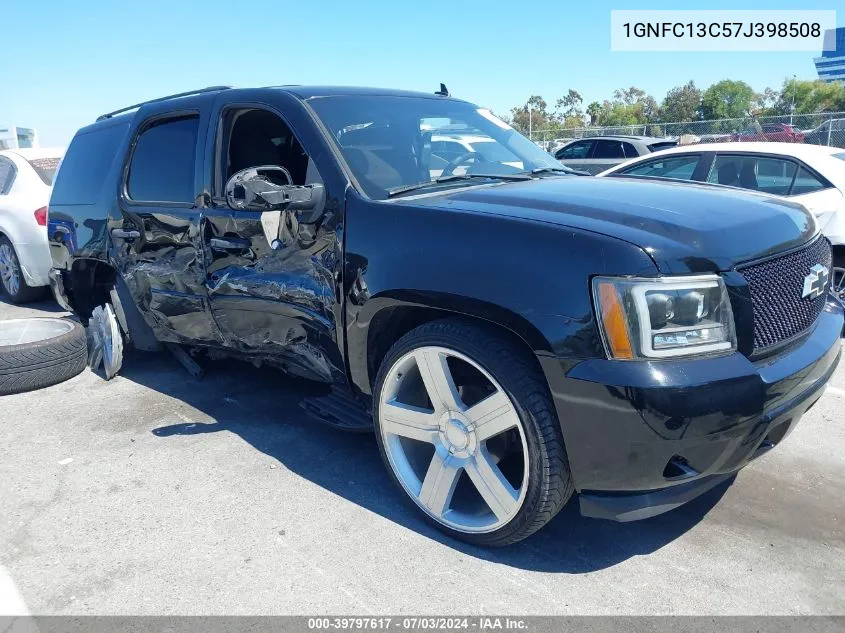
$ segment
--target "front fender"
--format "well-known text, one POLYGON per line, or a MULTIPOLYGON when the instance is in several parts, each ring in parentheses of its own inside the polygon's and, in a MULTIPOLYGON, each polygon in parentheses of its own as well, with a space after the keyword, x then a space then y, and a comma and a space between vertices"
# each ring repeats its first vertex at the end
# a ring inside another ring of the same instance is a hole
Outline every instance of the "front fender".
POLYGON ((521 338, 535 354, 573 360, 604 356, 595 324, 590 293, 590 278, 598 274, 655 275, 658 270, 645 252, 632 244, 603 235, 529 220, 457 210, 369 201, 350 191, 347 198, 346 251, 344 274, 347 352, 352 381, 367 394, 373 378, 367 368, 368 338, 380 312, 400 306, 440 311, 447 315, 465 315, 485 320, 505 328, 521 338))

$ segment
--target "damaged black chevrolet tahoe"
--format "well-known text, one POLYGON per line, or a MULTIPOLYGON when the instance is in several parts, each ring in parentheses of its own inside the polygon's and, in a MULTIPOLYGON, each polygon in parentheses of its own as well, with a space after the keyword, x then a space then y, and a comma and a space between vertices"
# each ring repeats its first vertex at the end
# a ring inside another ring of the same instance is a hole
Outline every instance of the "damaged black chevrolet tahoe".
POLYGON ((628 521, 660 514, 709 490, 782 441, 819 397, 839 359, 844 308, 828 294, 831 248, 805 209, 783 200, 702 185, 578 177, 488 111, 440 92, 434 94, 328 87, 281 87, 258 89, 211 88, 149 102, 104 116, 77 133, 60 168, 49 208, 52 286, 57 299, 87 323, 97 307, 109 305, 128 343, 144 350, 169 343, 189 352, 238 357, 327 383, 335 392, 311 407, 311 412, 338 427, 374 430, 389 475, 427 519, 452 536, 478 544, 503 545, 523 539, 548 522, 577 491, 583 515, 628 521))

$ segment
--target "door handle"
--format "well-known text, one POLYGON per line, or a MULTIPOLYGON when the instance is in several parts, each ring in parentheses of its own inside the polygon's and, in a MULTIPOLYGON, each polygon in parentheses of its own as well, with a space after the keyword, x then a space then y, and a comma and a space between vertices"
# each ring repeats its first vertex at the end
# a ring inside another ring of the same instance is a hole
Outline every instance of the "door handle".
POLYGON ((248 239, 233 237, 225 237, 223 238, 211 238, 209 242, 211 249, 216 251, 231 252, 242 252, 250 249, 251 243, 248 239))
POLYGON ((134 230, 114 229, 110 232, 113 237, 127 240, 133 240, 141 237, 140 231, 134 230))

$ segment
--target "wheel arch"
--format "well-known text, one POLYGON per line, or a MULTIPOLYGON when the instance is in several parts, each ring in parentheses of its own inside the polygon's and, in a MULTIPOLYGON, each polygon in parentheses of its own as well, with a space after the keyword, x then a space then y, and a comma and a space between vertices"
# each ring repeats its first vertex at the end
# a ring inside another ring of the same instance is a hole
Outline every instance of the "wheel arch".
POLYGON ((100 259, 90 258, 77 258, 72 263, 69 270, 63 272, 65 290, 67 294, 68 303, 76 314, 85 322, 89 319, 94 308, 110 301, 110 292, 115 283, 117 271, 113 265, 100 259))
POLYGON ((516 344, 532 357, 540 369, 536 354, 551 353, 551 345, 539 329, 526 318, 504 307, 484 301, 442 293, 402 291, 391 291, 370 298, 357 315, 355 321, 347 330, 348 355, 351 378, 356 387, 366 394, 371 396, 374 381, 380 365, 391 346, 407 332, 425 323, 446 318, 459 318, 497 331, 516 344))

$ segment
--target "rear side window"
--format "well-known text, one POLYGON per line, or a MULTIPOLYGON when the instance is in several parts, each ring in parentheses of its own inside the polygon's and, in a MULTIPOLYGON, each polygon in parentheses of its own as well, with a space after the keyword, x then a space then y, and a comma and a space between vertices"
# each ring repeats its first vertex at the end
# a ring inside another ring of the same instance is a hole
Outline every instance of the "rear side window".
POLYGON ((137 140, 130 164, 127 182, 127 191, 129 198, 135 201, 189 203, 193 203, 195 197, 194 182, 196 149, 199 121, 198 117, 194 116, 156 122, 141 133, 137 140))
POLYGON ((51 204, 94 204, 98 198, 111 166, 126 134, 128 121, 123 124, 95 129, 75 136, 61 162, 61 167, 55 177, 54 186, 51 198, 51 204))
POLYGON ((597 159, 610 159, 625 158, 625 154, 622 142, 618 141, 604 140, 598 140, 592 158, 597 159))
POLYGON ((622 145, 624 154, 626 158, 631 158, 638 157, 639 155, 636 149, 632 144, 623 141, 622 145))
POLYGON ((775 158, 735 155, 717 155, 708 178, 708 182, 736 187, 778 195, 788 195, 794 178, 797 167, 796 163, 790 160, 775 158))
POLYGON ((33 159, 28 161, 31 167, 32 167, 44 184, 49 186, 53 184, 53 181, 60 162, 60 157, 46 157, 44 158, 33 159))
POLYGON ((827 188, 827 185, 823 183, 812 173, 803 166, 799 169, 791 188, 790 195, 801 195, 815 192, 827 188))

